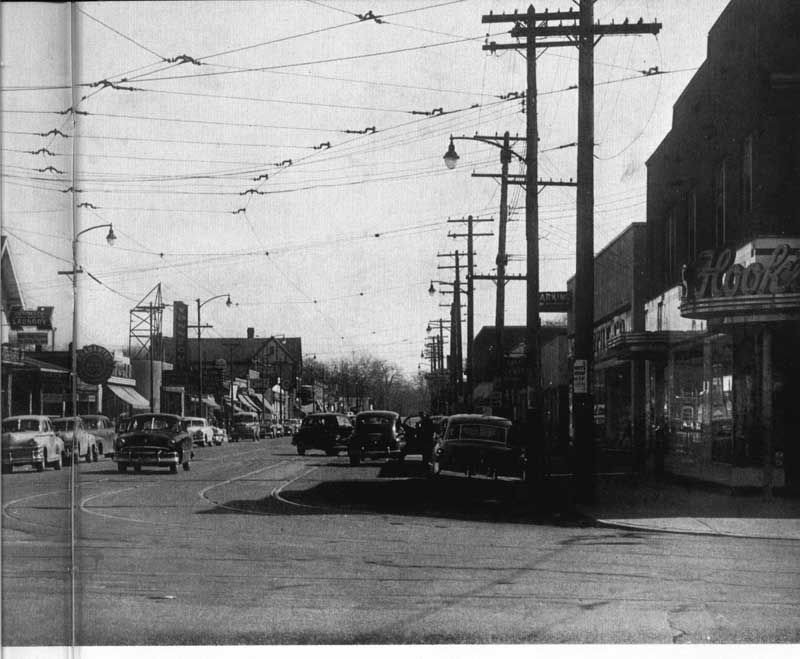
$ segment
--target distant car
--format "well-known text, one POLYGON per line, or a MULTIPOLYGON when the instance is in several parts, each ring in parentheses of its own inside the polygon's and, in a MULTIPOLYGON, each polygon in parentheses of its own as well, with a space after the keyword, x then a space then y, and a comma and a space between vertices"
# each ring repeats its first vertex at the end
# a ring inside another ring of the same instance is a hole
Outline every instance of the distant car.
POLYGON ((95 414, 87 414, 80 417, 86 430, 90 433, 95 436, 97 446, 100 455, 109 457, 113 457, 117 433, 112 422, 107 416, 95 414))
POLYGON ((347 441, 353 431, 353 427, 346 415, 334 413, 315 413, 307 416, 303 419, 299 429, 292 439, 292 444, 296 446, 298 455, 304 455, 307 449, 323 450, 329 456, 336 455, 347 448, 347 441))
POLYGON ((248 439, 254 441, 258 441, 261 433, 261 425, 257 414, 250 412, 241 412, 233 415, 232 422, 231 441, 237 442, 243 439, 248 439))
POLYGON ((262 418, 260 421, 260 427, 259 436, 262 438, 277 438, 281 433, 281 426, 278 421, 274 421, 270 418, 262 418))
POLYGON ((63 417, 52 419, 53 428, 57 435, 64 441, 64 460, 69 463, 73 459, 79 460, 83 457, 88 462, 97 462, 99 452, 96 442, 96 437, 86 430, 83 420, 79 417, 63 417))
POLYGON ((286 419, 283 424, 283 434, 285 435, 294 436, 300 427, 301 423, 300 419, 292 418, 290 419, 286 419))
POLYGON ((354 429, 348 443, 348 456, 352 465, 358 465, 363 458, 395 457, 402 461, 405 457, 406 444, 404 431, 399 416, 396 412, 380 410, 361 412, 356 415, 354 429))
POLYGON ((15 466, 30 465, 38 471, 43 471, 49 463, 54 469, 60 470, 63 464, 64 444, 62 439, 55 434, 50 420, 47 416, 33 415, 10 416, 2 420, 2 473, 10 473, 15 466))
POLYGON ((220 445, 224 443, 228 443, 229 440, 227 431, 223 428, 212 424, 213 438, 213 443, 216 445, 220 445))
POLYGON ((192 456, 193 440, 182 418, 177 415, 149 413, 134 416, 127 422, 127 431, 119 436, 115 458, 119 472, 125 472, 130 465, 136 472, 140 471, 142 466, 168 467, 172 473, 176 473, 179 464, 187 472, 190 468, 190 460, 192 456))
POLYGON ((191 434, 195 445, 206 446, 211 446, 213 443, 213 430, 211 425, 207 419, 200 417, 183 417, 187 431, 191 434))
POLYGON ((444 435, 437 441, 434 447, 430 469, 431 476, 437 476, 443 471, 451 471, 463 473, 468 476, 483 475, 495 478, 499 476, 527 477, 527 461, 524 448, 512 429, 512 422, 508 419, 501 417, 473 414, 458 414, 449 417, 444 435))

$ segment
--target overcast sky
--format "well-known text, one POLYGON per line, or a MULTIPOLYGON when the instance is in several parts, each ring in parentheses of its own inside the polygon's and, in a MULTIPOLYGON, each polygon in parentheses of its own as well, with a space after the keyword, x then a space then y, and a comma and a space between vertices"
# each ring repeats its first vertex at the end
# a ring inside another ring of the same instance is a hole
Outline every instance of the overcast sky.
MULTIPOLYGON (((471 172, 499 173, 499 150, 473 141, 458 141, 459 167, 449 172, 441 161, 451 135, 525 133, 520 101, 499 98, 526 89, 526 59, 514 50, 491 55, 481 49, 487 32, 499 43, 509 42, 508 25, 482 25, 482 14, 514 11, 514 4, 492 0, 438 1, 295 0, 290 2, 123 2, 68 5, 3 3, 0 7, 2 62, 2 224, 12 249, 27 307, 55 305, 56 346, 64 349, 71 338, 72 301, 69 281, 56 273, 70 268, 73 209, 80 230, 110 221, 119 240, 110 248, 101 229, 82 235, 78 261, 94 278, 80 277, 80 342, 127 348, 131 308, 160 282, 165 303, 182 300, 190 305, 189 323, 196 322, 196 301, 227 293, 237 305, 227 309, 222 299, 203 306, 204 337, 244 336, 249 326, 260 336, 301 336, 305 355, 328 360, 365 352, 398 363, 409 375, 417 370, 429 320, 448 316, 447 297, 427 294, 430 280, 452 279, 451 261, 436 254, 466 249, 465 240, 447 237, 466 228, 446 221, 471 215, 495 218, 492 237, 476 239, 477 273, 492 273, 497 252, 498 181, 471 177, 471 172), (84 115, 59 114, 75 104, 84 115), (370 11, 382 21, 358 20, 370 11)), ((669 129, 673 103, 705 57, 707 33, 727 2, 720 0, 599 0, 594 8, 597 21, 662 21, 660 36, 605 37, 596 48, 595 248, 597 252, 633 221, 645 221, 645 162, 669 129), (663 75, 642 75, 655 66, 663 75)), ((577 140, 577 50, 559 47, 541 53, 537 61, 539 88, 540 178, 574 178, 576 149, 562 146, 577 140)), ((575 268, 574 189, 552 187, 540 193, 541 289, 563 291, 575 268)), ((524 192, 512 186, 508 245, 510 274, 524 274, 524 192)), ((476 284, 475 329, 494 322, 494 284, 476 284)), ((525 284, 513 281, 507 285, 507 324, 525 323, 525 284)), ((172 308, 164 309, 164 334, 172 335, 172 308)), ((550 10, 575 6, 566 0, 550 10)), ((512 173, 525 171, 512 161, 512 173)))

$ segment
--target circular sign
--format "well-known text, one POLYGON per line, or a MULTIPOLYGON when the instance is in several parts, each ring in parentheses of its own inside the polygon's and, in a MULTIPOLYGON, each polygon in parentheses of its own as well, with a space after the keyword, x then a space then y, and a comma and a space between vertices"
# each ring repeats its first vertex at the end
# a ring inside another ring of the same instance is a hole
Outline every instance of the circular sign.
POLYGON ((114 359, 112 354, 104 347, 97 345, 89 345, 84 347, 78 352, 77 372, 80 379, 87 384, 101 384, 106 382, 112 374, 114 367, 114 359))

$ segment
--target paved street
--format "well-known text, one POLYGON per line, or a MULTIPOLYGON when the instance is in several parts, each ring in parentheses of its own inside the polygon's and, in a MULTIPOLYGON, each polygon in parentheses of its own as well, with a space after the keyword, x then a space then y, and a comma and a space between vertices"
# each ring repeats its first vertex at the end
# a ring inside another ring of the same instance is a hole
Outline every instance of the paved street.
MULTIPOLYGON (((451 477, 431 482, 414 457, 402 465, 371 462, 352 468, 344 456, 330 458, 314 451, 298 457, 286 438, 197 449, 191 471, 169 474, 165 469, 120 474, 111 460, 79 465, 76 611, 77 638, 80 645, 399 643, 607 643, 798 642, 800 632, 800 541, 781 539, 754 539, 604 528, 554 505, 534 505, 515 482, 451 477)), ((36 473, 23 470, 3 477, 3 645, 68 645, 70 622, 69 470, 36 473)))

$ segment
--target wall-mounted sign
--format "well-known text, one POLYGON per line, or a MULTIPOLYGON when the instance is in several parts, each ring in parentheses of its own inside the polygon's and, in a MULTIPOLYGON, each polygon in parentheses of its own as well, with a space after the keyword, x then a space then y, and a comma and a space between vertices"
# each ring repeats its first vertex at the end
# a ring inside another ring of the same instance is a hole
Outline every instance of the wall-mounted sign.
POLYGON ((25 332, 19 331, 16 335, 16 343, 19 345, 39 345, 44 346, 49 344, 49 336, 47 332, 25 332))
POLYGON ((87 345, 78 352, 77 373, 80 379, 87 384, 101 384, 106 382, 113 372, 114 366, 114 361, 113 354, 103 347, 98 345, 87 345))
POLYGON ((738 258, 729 248, 718 251, 709 250, 702 252, 694 264, 683 269, 683 287, 680 309, 683 316, 692 318, 733 317, 741 318, 757 316, 775 318, 800 312, 800 251, 785 243, 776 245, 764 255, 763 250, 749 249, 738 250, 738 258), (747 262, 741 256, 749 252, 756 256, 747 262))
POLYGON ((28 309, 16 308, 9 311, 8 318, 9 324, 12 330, 20 330, 26 327, 35 327, 40 330, 52 330, 52 320, 53 306, 40 306, 35 309, 28 309))

